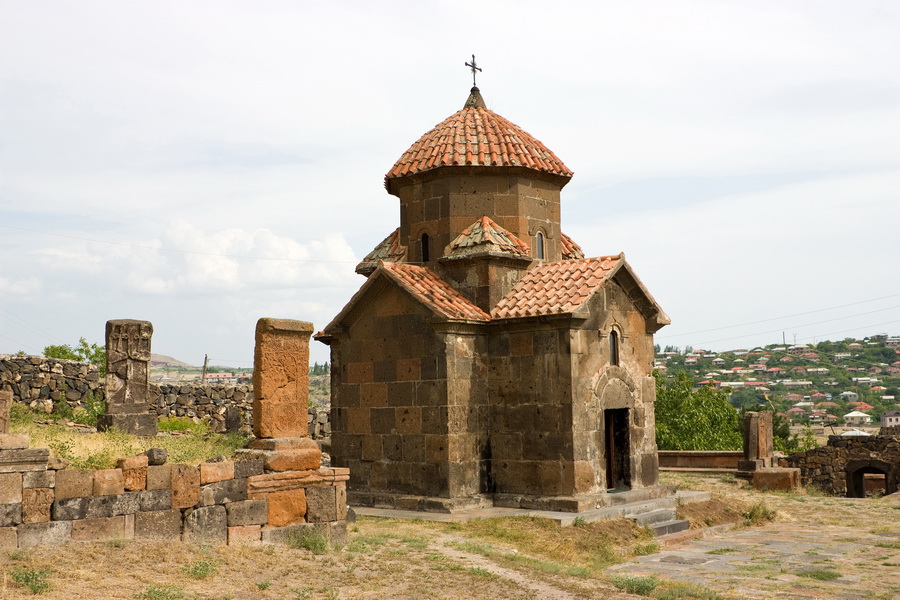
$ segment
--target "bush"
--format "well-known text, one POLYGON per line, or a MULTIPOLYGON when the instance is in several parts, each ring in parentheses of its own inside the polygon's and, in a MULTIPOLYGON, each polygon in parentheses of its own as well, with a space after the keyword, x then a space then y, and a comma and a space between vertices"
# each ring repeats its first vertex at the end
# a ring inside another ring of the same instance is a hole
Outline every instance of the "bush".
POLYGON ((44 593, 50 590, 50 585, 47 579, 50 573, 50 569, 39 569, 15 567, 10 572, 10 577, 16 585, 27 588, 35 595, 44 593))
POLYGON ((769 509, 764 502, 757 502, 746 511, 743 514, 745 519, 744 524, 748 526, 755 525, 759 525, 774 520, 777 514, 775 510, 769 509))

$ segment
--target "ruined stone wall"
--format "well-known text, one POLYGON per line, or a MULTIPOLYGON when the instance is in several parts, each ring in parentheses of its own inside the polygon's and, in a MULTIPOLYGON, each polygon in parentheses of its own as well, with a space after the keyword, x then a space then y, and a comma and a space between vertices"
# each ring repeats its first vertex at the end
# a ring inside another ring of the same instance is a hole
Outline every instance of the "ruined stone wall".
POLYGON ((317 530, 335 543, 344 543, 346 535, 346 469, 319 468, 315 470, 266 473, 263 459, 208 462, 199 465, 167 464, 159 450, 120 460, 117 469, 85 470, 67 468, 63 460, 50 458, 48 449, 0 449, 0 551, 74 541, 110 541, 132 539, 171 539, 200 544, 237 544, 251 542, 283 543, 294 532, 308 528, 317 530), (299 515, 282 507, 279 492, 286 490, 303 495, 304 509, 299 515))
POLYGON ((63 399, 73 408, 83 406, 89 394, 99 400, 105 397, 104 384, 100 377, 97 367, 91 364, 73 361, 34 356, 0 355, 0 389, 13 391, 14 401, 25 404, 36 410, 52 411, 54 402, 63 399))
MULTIPOLYGON (((95 366, 87 363, 33 356, 0 355, 0 388, 12 391, 15 402, 23 403, 35 410, 51 411, 55 401, 64 398, 72 410, 83 408, 90 395, 97 401, 105 398, 104 382, 95 366)), ((185 383, 150 383, 151 399, 150 409, 160 417, 169 416, 209 418, 215 431, 225 431, 229 409, 235 410, 239 421, 236 427, 249 426, 252 421, 252 385, 243 385, 185 383)), ((309 406, 307 420, 309 434, 317 439, 331 437, 330 407, 309 406)))
POLYGON ((885 473, 888 493, 896 490, 900 479, 900 436, 883 436, 855 437, 830 436, 827 445, 802 452, 792 453, 781 461, 783 466, 799 468, 803 485, 813 485, 826 493, 841 496, 848 495, 848 474, 865 467, 875 467, 885 473))

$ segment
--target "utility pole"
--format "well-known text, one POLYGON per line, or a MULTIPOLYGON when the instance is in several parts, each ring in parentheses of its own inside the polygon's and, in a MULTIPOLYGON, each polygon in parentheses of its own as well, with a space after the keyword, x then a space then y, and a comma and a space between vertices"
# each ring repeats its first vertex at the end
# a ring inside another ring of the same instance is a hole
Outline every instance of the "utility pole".
POLYGON ((208 359, 208 354, 204 354, 204 361, 201 378, 201 383, 205 385, 207 373, 208 359))

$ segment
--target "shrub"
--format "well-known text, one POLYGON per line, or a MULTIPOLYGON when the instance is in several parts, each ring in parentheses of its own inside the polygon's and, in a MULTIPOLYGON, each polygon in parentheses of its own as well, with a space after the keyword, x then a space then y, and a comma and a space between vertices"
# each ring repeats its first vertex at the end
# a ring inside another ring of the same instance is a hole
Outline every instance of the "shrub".
POLYGON ((10 576, 14 583, 22 587, 28 588, 34 595, 41 594, 50 590, 50 585, 47 579, 50 573, 50 569, 38 569, 19 567, 15 567, 10 572, 10 576))
POLYGON ((764 502, 757 502, 750 507, 743 515, 745 519, 744 523, 746 526, 759 525, 775 519, 777 513, 775 510, 769 509, 764 502))

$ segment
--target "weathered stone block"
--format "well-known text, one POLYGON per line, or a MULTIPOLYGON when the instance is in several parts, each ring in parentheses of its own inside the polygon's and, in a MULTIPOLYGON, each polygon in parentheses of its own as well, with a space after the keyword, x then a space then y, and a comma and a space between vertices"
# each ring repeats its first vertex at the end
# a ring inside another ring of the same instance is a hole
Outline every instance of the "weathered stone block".
POLYGON ((254 435, 260 438, 269 437, 277 438, 296 437, 308 435, 306 420, 308 412, 306 401, 284 402, 276 403, 254 399, 253 406, 253 425, 254 435))
POLYGON ((123 494, 125 490, 124 483, 124 476, 121 469, 103 469, 94 471, 94 476, 93 495, 98 496, 114 495, 123 494))
POLYGON ((171 483, 172 465, 166 464, 161 465, 152 465, 147 467, 147 477, 146 490, 168 489, 171 488, 171 483))
POLYGON ((158 489, 156 490, 148 490, 138 492, 139 503, 140 511, 163 511, 171 509, 172 499, 172 489, 158 489))
POLYGON ((0 434, 6 434, 9 430, 11 405, 13 401, 13 394, 12 390, 0 390, 0 434))
POLYGON ((34 471, 39 471, 46 470, 49 457, 49 449, 43 448, 36 449, 14 449, 0 450, 0 473, 4 473, 34 471))
POLYGON ((247 525, 245 526, 229 526, 227 529, 227 541, 228 545, 236 545, 258 543, 261 541, 261 525, 247 525))
POLYGON ((313 449, 302 449, 278 451, 272 453, 266 456, 265 463, 265 469, 269 471, 294 471, 313 470, 318 469, 321 465, 321 451, 317 448, 313 449))
POLYGON ((130 492, 117 495, 112 495, 92 497, 81 497, 58 500, 54 501, 51 508, 51 515, 53 520, 73 520, 89 518, 104 518, 135 513, 140 509, 139 492, 130 492))
POLYGON ((228 523, 229 527, 255 525, 265 525, 268 521, 268 503, 267 499, 256 499, 228 503, 225 506, 227 513, 228 523))
POLYGON ((167 460, 167 450, 162 448, 151 448, 144 453, 148 458, 148 466, 157 466, 164 465, 167 460))
POLYGON ((796 489, 800 487, 800 469, 796 468, 763 468, 753 472, 752 483, 755 489, 761 490, 765 489, 775 491, 796 489))
POLYGON ((12 551, 18 549, 18 536, 16 527, 0 527, 0 551, 12 551))
POLYGON ((126 516, 118 516, 116 517, 87 519, 72 521, 72 526, 71 537, 73 541, 110 541, 134 538, 133 531, 129 531, 126 527, 126 516))
POLYGON ((65 459, 57 457, 49 457, 47 465, 47 469, 57 471, 62 470, 68 467, 69 462, 65 459))
POLYGON ((209 544, 227 544, 227 515, 224 506, 211 506, 187 510, 184 515, 182 539, 186 543, 209 544))
POLYGON ((50 511, 54 498, 53 490, 49 488, 27 488, 22 490, 22 519, 24 523, 33 523, 46 522, 50 520, 50 511))
POLYGON ((271 451, 275 451, 301 449, 318 449, 319 447, 317 442, 311 438, 307 437, 292 437, 290 438, 280 438, 272 439, 258 438, 253 440, 247 444, 247 448, 271 451))
POLYGON ((135 514, 134 531, 135 538, 142 539, 180 539, 182 532, 182 515, 180 509, 146 512, 139 512, 135 514))
POLYGON ((223 504, 247 500, 247 478, 219 481, 201 486, 200 495, 200 502, 201 506, 207 506, 215 504, 223 504))
POLYGON ((198 468, 186 465, 173 465, 171 473, 172 508, 187 508, 195 506, 200 501, 200 473, 198 468))
POLYGON ((205 462, 200 464, 200 484, 204 484, 222 481, 229 480, 234 478, 234 461, 205 462))
POLYGON ((246 458, 248 459, 238 460, 234 462, 234 478, 243 478, 264 474, 264 459, 260 458, 246 458))
POLYGON ((336 520, 342 520, 347 519, 348 512, 347 495, 346 485, 343 483, 339 483, 334 486, 335 491, 336 513, 336 520))
POLYGON ((274 527, 268 526, 262 528, 262 539, 263 543, 285 544, 294 536, 298 535, 310 530, 315 531, 325 536, 329 543, 336 546, 341 546, 345 545, 347 540, 346 521, 338 521, 329 523, 304 523, 281 527, 274 527))
POLYGON ((26 434, 18 434, 0 433, 0 450, 17 449, 25 449, 29 448, 30 442, 30 436, 26 434))
POLYGON ((24 488, 55 488, 55 481, 56 471, 46 470, 48 471, 35 471, 27 472, 22 474, 24 488))
POLYGON ((0 475, 0 504, 5 504, 22 503, 23 473, 4 473, 0 475))
POLYGON ((94 480, 94 470, 67 469, 56 471, 55 482, 55 496, 56 500, 60 500, 70 498, 93 496, 94 480))
POLYGON ((5 527, 19 525, 22 521, 22 502, 14 503, 0 504, 0 527, 5 527))
POLYGON ((305 489, 294 489, 270 493, 267 498, 268 500, 268 525, 272 527, 281 527, 298 523, 304 522, 307 509, 306 494, 305 489))
POLYGON ((17 528, 18 540, 18 547, 22 549, 42 545, 61 545, 67 543, 71 540, 72 526, 72 521, 53 521, 44 523, 22 524, 17 528))
POLYGON ((326 486, 322 487, 306 488, 307 514, 306 520, 309 522, 328 522, 337 520, 336 494, 334 486, 326 486))

